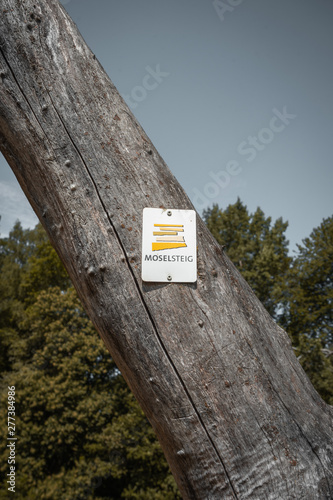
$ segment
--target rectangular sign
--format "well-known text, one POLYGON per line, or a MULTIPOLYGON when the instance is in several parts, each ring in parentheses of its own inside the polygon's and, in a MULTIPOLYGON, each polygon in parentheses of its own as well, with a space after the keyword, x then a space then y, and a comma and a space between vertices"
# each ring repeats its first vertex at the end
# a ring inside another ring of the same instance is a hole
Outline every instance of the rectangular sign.
POLYGON ((192 283, 197 280, 197 259, 196 236, 196 214, 194 210, 187 210, 151 208, 144 208, 143 213, 142 258, 142 280, 152 282, 175 282, 192 283))

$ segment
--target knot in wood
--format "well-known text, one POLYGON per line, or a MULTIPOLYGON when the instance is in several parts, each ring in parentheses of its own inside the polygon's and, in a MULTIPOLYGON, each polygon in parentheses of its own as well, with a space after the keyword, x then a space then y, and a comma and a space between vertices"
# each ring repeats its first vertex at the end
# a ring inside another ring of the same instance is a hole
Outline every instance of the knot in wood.
POLYGON ((93 276, 96 272, 95 268, 93 267, 95 266, 90 266, 88 269, 88 275, 93 276))

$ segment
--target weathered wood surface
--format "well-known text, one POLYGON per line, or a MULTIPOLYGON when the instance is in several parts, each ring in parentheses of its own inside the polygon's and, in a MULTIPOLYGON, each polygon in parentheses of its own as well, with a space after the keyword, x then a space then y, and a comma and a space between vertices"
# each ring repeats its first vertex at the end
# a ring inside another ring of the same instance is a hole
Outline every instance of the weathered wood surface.
POLYGON ((1 149, 64 263, 88 313, 153 426, 184 498, 189 499, 333 499, 332 470, 332 410, 317 395, 294 356, 287 335, 275 324, 212 237, 200 219, 198 223, 198 280, 196 284, 143 284, 140 277, 141 220, 143 207, 192 208, 191 203, 87 46, 63 8, 54 0, 1 0, 0 25, 0 141, 1 149))

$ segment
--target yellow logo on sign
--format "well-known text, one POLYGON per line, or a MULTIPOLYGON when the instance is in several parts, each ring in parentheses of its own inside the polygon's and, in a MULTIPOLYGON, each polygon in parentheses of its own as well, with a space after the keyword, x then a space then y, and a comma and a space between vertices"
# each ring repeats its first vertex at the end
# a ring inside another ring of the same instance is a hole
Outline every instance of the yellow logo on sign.
POLYGON ((187 247, 184 236, 178 234, 184 231, 184 225, 160 224, 154 224, 154 227, 159 228, 159 231, 154 231, 153 234, 156 238, 156 242, 152 242, 152 249, 153 251, 179 248, 183 247, 187 247))

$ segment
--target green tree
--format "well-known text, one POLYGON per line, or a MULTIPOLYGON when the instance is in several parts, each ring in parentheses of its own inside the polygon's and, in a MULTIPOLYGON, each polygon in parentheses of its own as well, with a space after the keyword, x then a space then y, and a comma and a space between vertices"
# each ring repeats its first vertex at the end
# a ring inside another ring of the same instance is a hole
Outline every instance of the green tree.
POLYGON ((203 217, 208 227, 220 245, 224 246, 227 254, 253 289, 270 314, 277 320, 279 313, 280 305, 283 299, 285 290, 284 279, 292 260, 288 255, 288 242, 285 236, 288 223, 279 218, 272 224, 271 216, 266 218, 262 210, 258 208, 253 214, 249 213, 247 208, 238 197, 235 204, 229 205, 224 211, 216 204, 204 211, 203 217))
POLYGON ((65 289, 69 286, 70 282, 66 272, 49 241, 45 232, 39 224, 32 230, 23 230, 21 224, 16 222, 8 238, 0 238, 0 270, 1 274, 0 287, 0 373, 10 370, 11 358, 7 349, 17 335, 19 329, 18 325, 22 318, 26 305, 38 291, 57 285, 65 289))
POLYGON ((204 218, 210 230, 220 244, 224 246, 229 257, 238 268, 272 316, 283 326, 291 337, 295 353, 314 386, 325 401, 333 405, 333 335, 332 331, 333 277, 333 217, 328 218, 303 241, 303 245, 298 245, 298 255, 293 259, 288 256, 288 242, 285 237, 287 223, 279 219, 272 225, 270 217, 266 218, 259 207, 254 214, 249 214, 246 206, 238 199, 236 203, 223 210, 216 205, 204 212, 204 218))
MULTIPOLYGON (((1 288, 1 301, 6 298, 6 307, 2 308, 0 338, 7 341, 2 376, 1 413, 6 414, 7 386, 16 386, 16 422, 18 439, 16 497, 24 499, 100 499, 104 498, 153 499, 180 498, 160 447, 150 426, 84 311, 64 270, 40 226, 31 231, 25 231, 17 224, 9 237, 0 241, 1 273, 6 273, 8 289, 1 288)), ((7 473, 6 429, 1 425, 0 471, 3 478, 7 473)), ((0 498, 8 498, 6 480, 1 485, 0 498)))
POLYGON ((309 376, 314 386, 326 401, 333 405, 333 313, 332 309, 333 303, 333 216, 325 219, 318 227, 314 229, 308 238, 304 239, 302 245, 298 245, 298 254, 294 261, 288 276, 285 311, 282 321, 292 339, 296 352, 303 367, 309 376))
POLYGON ((17 323, 23 312, 23 307, 21 293, 21 289, 22 277, 29 257, 33 252, 33 245, 30 231, 22 229, 21 224, 17 222, 10 233, 9 237, 0 239, 0 270, 1 274, 0 287, 0 374, 11 369, 11 359, 9 355, 9 346, 14 342, 17 335, 17 323))

